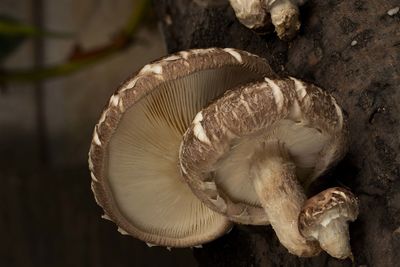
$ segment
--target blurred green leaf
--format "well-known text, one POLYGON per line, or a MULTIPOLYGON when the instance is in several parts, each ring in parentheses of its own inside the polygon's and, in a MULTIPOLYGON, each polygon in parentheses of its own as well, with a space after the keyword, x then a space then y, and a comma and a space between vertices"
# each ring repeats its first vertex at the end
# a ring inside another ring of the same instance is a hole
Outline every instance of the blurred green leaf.
POLYGON ((41 30, 33 26, 21 23, 15 19, 0 15, 0 36, 19 37, 30 37, 41 36, 55 38, 69 38, 73 36, 73 33, 59 32, 45 30, 41 30))
MULTIPOLYGON (((24 37, 20 35, 8 36, 10 35, 3 35, 0 29, 0 63, 17 48, 18 48, 20 44, 24 41, 24 37)), ((0 15, 0 23, 16 23, 16 20, 2 15, 0 15)))
MULTIPOLYGON (((109 44, 96 51, 88 51, 83 53, 78 57, 72 57, 67 62, 54 66, 48 66, 43 68, 37 69, 4 70, 0 71, 0 83, 15 82, 31 82, 70 74, 97 63, 113 55, 122 51, 133 42, 134 36, 142 22, 148 13, 151 1, 149 0, 131 0, 136 2, 130 17, 125 26, 121 31, 121 36, 116 38, 109 44)), ((2 36, 0 28, 0 38, 2 36)))
POLYGON ((20 23, 19 21, 15 19, 5 15, 0 15, 0 63, 19 47, 26 38, 31 37, 41 36, 55 38, 68 38, 73 35, 69 33, 56 32, 48 31, 41 31, 35 27, 20 23))
POLYGON ((20 23, 19 21, 15 19, 5 15, 0 15, 0 63, 4 60, 22 44, 24 40, 28 37, 32 37, 41 36, 55 38, 67 38, 72 36, 72 34, 68 33, 55 32, 49 31, 42 31, 34 27, 20 23))

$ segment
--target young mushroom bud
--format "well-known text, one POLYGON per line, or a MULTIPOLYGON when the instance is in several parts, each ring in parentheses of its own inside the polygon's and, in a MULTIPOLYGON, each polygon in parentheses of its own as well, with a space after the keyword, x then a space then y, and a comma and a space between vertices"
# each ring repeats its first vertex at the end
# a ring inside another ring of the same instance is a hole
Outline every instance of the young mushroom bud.
POLYGON ((214 210, 226 215, 233 221, 246 224, 271 224, 281 242, 291 253, 301 256, 312 256, 318 254, 320 249, 317 243, 303 238, 298 229, 298 217, 306 197, 302 189, 343 156, 346 148, 347 132, 342 113, 334 98, 317 87, 292 78, 286 79, 273 79, 266 78, 263 82, 249 83, 229 92, 198 113, 183 138, 179 156, 182 174, 196 195, 214 210))
POLYGON ((248 28, 256 31, 259 29, 264 28, 270 19, 268 14, 265 9, 264 5, 264 1, 260 0, 230 0, 230 3, 234 11, 237 18, 242 24, 248 28))
POLYGON ((299 6, 304 4, 306 0, 230 0, 231 5, 238 19, 242 24, 251 29, 257 29, 265 27, 267 23, 271 20, 279 38, 285 40, 289 40, 296 36, 301 24, 299 17, 299 6), (268 13, 270 13, 270 18, 268 14, 268 13))
POLYGON ((122 84, 110 100, 94 130, 89 156, 89 166, 92 178, 92 187, 97 202, 105 211, 104 218, 112 219, 118 226, 121 233, 131 235, 151 244, 173 247, 185 247, 194 246, 210 241, 227 232, 233 226, 225 217, 208 208, 193 194, 181 176, 179 167, 178 152, 182 137, 197 112, 227 90, 236 86, 261 79, 264 75, 275 76, 264 59, 240 50, 212 48, 184 51, 164 58, 143 67, 138 73, 122 84))
POLYGON ((344 259, 349 257, 352 258, 348 225, 348 221, 354 221, 358 215, 358 200, 351 192, 343 188, 336 187, 328 189, 307 200, 299 216, 299 230, 304 237, 309 240, 318 240, 322 249, 332 256, 337 258, 344 259))

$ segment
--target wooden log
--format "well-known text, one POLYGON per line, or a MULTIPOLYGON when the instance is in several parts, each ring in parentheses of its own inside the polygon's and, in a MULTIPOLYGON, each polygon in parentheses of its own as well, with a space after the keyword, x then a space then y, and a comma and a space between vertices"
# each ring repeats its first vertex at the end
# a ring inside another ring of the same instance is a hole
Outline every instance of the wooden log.
MULTIPOLYGON (((274 70, 283 75, 291 75, 319 85, 334 95, 344 110, 348 120, 351 141, 348 154, 342 162, 314 186, 313 193, 334 185, 349 187, 360 199, 360 215, 356 222, 350 224, 351 242, 356 266, 397 266, 400 246, 400 75, 400 13, 387 12, 400 4, 397 0, 359 0, 355 1, 333 0, 321 1, 311 0, 301 8, 302 27, 298 36, 290 42, 283 42, 273 34, 261 36, 242 26, 236 19, 227 1, 153 0, 155 9, 160 20, 168 51, 173 52, 189 48, 220 47, 232 47, 246 50, 267 58, 274 70)), ((201 266, 352 266, 351 260, 337 260, 324 253, 315 258, 303 259, 289 254, 279 243, 270 227, 237 226, 230 234, 195 251, 195 255, 201 266)))

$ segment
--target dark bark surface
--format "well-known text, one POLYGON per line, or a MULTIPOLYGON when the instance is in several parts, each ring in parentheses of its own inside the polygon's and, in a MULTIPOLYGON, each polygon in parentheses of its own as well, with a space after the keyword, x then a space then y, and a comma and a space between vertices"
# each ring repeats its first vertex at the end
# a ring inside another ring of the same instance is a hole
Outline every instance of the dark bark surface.
MULTIPOLYGON (((360 214, 358 220, 350 225, 352 247, 355 258, 355 266, 399 266, 400 240, 400 120, 400 12, 393 16, 388 16, 387 11, 400 5, 398 0, 366 0, 348 1, 344 0, 310 1, 301 8, 303 25, 297 38, 287 43, 278 40, 275 35, 259 36, 238 23, 231 8, 222 1, 213 5, 206 5, 204 1, 173 0, 165 1, 155 0, 155 8, 160 19, 169 52, 173 52, 185 49, 217 46, 239 48, 263 56, 269 60, 273 69, 283 75, 291 75, 319 85, 334 95, 344 110, 348 120, 351 142, 347 156, 340 164, 316 183, 313 188, 313 193, 334 185, 349 187, 360 199, 360 214)), ((195 249, 195 255, 201 266, 353 266, 350 260, 344 261, 336 260, 324 253, 317 257, 309 259, 302 259, 289 254, 278 242, 271 227, 237 226, 233 231, 224 237, 204 246, 203 250, 195 249)))

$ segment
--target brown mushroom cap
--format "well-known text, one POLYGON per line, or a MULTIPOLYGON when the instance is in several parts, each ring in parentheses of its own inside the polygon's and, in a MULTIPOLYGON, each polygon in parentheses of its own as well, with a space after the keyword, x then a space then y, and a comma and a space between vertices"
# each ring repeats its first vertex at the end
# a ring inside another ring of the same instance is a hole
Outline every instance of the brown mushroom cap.
POLYGON ((317 231, 320 226, 325 226, 329 224, 331 220, 337 219, 339 218, 345 221, 354 221, 358 215, 358 200, 349 190, 338 187, 330 188, 307 200, 303 207, 299 217, 299 230, 302 235, 307 238, 315 236, 315 231, 317 231))
POLYGON ((258 31, 268 29, 271 23, 275 26, 275 30, 279 38, 285 40, 289 40, 293 38, 300 28, 299 13, 298 7, 306 2, 306 0, 229 0, 230 3, 238 20, 246 27, 258 31))
POLYGON ((265 5, 264 1, 260 0, 229 0, 230 4, 233 9, 238 20, 244 25, 248 28, 253 29, 263 28, 267 24, 268 20, 270 23, 270 18, 264 6, 265 5))
POLYGON ((251 160, 255 150, 263 143, 282 143, 286 148, 296 167, 297 176, 303 185, 307 185, 343 156, 346 149, 347 131, 342 112, 334 98, 314 85, 304 83, 294 78, 286 79, 270 79, 266 78, 264 82, 259 82, 243 86, 238 89, 228 92, 222 97, 197 114, 194 120, 184 136, 180 152, 180 162, 183 175, 196 195, 212 209, 224 214, 234 221, 247 224, 264 224, 268 222, 268 217, 261 205, 249 177, 251 160))
POLYGON ((231 226, 230 222, 223 216, 211 210, 198 199, 184 182, 180 174, 178 156, 179 146, 184 132, 198 111, 227 90, 238 85, 261 79, 265 75, 274 75, 268 64, 264 59, 240 50, 212 48, 213 49, 198 49, 180 52, 147 65, 120 86, 110 100, 94 130, 89 156, 89 166, 92 178, 92 188, 97 202, 105 211, 104 218, 109 218, 117 224, 121 233, 128 234, 152 244, 175 247, 195 246, 211 240, 226 232, 231 226))

